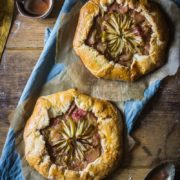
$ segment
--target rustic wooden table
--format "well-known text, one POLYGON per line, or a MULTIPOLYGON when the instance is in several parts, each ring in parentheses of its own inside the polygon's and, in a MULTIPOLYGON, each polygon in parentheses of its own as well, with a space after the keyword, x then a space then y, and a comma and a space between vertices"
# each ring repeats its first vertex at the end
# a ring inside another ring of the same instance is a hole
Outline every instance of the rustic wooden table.
MULTIPOLYGON (((132 135, 137 142, 129 160, 124 163, 122 169, 115 172, 119 175, 117 179, 128 180, 141 180, 150 169, 155 165, 165 160, 176 160, 180 159, 180 79, 180 72, 179 70, 175 77, 166 78, 163 82, 160 89, 154 98, 147 104, 136 125, 136 129, 132 135)), ((27 18, 22 16, 16 11, 12 28, 6 47, 0 66, 0 141, 0 150, 2 150, 8 129, 9 125, 8 116, 16 107, 18 101, 29 76, 43 48, 44 31, 46 27, 53 26, 62 3, 58 2, 55 9, 50 17, 44 20, 38 20, 27 18)))

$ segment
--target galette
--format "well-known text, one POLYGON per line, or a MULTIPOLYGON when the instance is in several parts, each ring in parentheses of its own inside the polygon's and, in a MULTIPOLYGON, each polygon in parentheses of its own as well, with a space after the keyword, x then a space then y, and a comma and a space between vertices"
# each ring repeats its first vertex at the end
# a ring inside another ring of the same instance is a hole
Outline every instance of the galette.
POLYGON ((167 52, 167 46, 169 33, 164 14, 161 11, 158 5, 151 1, 145 0, 89 0, 81 9, 73 44, 75 52, 79 55, 84 64, 91 73, 97 77, 114 80, 133 81, 159 67, 165 62, 165 56, 167 52))
POLYGON ((90 97, 81 93, 73 89, 46 96, 40 97, 37 101, 34 110, 25 127, 24 133, 25 151, 25 156, 28 163, 42 175, 47 178, 54 179, 81 180, 101 179, 110 173, 118 164, 123 151, 122 142, 122 130, 123 126, 121 116, 114 106, 110 102, 90 97))

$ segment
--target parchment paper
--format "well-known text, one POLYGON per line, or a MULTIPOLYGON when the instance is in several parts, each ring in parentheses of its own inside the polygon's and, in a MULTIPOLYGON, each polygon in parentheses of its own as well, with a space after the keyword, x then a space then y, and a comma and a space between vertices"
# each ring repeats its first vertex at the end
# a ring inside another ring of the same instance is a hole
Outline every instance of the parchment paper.
MULTIPOLYGON (((122 101, 129 99, 135 99, 142 98, 143 96, 144 89, 153 82, 161 79, 169 75, 174 75, 179 67, 179 59, 180 37, 180 12, 173 2, 166 0, 158 0, 158 1, 169 16, 174 25, 174 37, 169 51, 167 63, 161 68, 146 76, 139 81, 133 83, 129 83, 114 81, 110 81, 106 80, 98 79, 91 75, 82 64, 78 57, 75 54, 72 48, 72 41, 77 21, 79 10, 82 5, 78 4, 73 10, 73 11, 63 18, 63 22, 64 22, 61 26, 57 42, 57 63, 65 63, 66 65, 64 72, 59 75, 48 83, 44 85, 40 93, 40 95, 45 95, 49 94, 54 93, 60 90, 65 90, 72 87, 77 87, 82 91, 94 96, 111 100, 118 101, 117 104, 122 105, 122 101)), ((14 113, 12 117, 11 126, 14 130, 16 138, 16 149, 20 155, 22 162, 22 168, 25 179, 30 180, 38 180, 45 179, 37 172, 28 165, 24 157, 24 150, 23 131, 25 124, 27 120, 30 116, 33 110, 36 101, 39 95, 38 96, 31 97, 18 107, 14 113)))
MULTIPOLYGON (((143 77, 139 80, 131 83, 119 81, 104 80, 99 78, 94 77, 85 67, 79 58, 75 53, 72 46, 72 42, 74 37, 75 29, 78 20, 79 12, 78 7, 68 16, 72 16, 64 26, 60 28, 58 37, 57 46, 57 55, 56 59, 57 63, 62 63, 66 64, 67 69, 63 77, 64 83, 68 83, 70 87, 76 87, 80 90, 91 95, 96 97, 114 101, 125 101, 131 99, 139 99, 143 98, 144 90, 151 84, 157 80, 160 80, 169 75, 173 75, 176 73, 179 66, 180 60, 180 12, 178 8, 170 1, 164 0, 156 0, 160 5, 171 21, 169 27, 172 27, 171 23, 175 26, 171 30, 171 37, 170 48, 167 57, 166 64, 160 68, 149 74, 143 77)), ((55 83, 58 85, 58 81, 62 86, 61 77, 57 77, 51 85, 55 83)), ((57 90, 62 90, 62 87, 57 87, 57 90)))

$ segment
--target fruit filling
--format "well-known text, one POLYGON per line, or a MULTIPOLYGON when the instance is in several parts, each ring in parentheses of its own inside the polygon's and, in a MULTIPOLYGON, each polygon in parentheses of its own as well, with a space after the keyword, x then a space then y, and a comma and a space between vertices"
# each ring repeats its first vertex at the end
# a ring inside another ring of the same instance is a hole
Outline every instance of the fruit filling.
POLYGON ((152 33, 151 26, 145 17, 142 13, 130 8, 127 6, 122 6, 115 2, 109 6, 106 12, 102 11, 95 17, 93 25, 88 35, 86 42, 87 45, 96 49, 99 53, 104 55, 107 59, 128 67, 132 64, 132 58, 134 54, 145 55, 149 55, 150 45, 150 41, 152 33))
POLYGON ((98 130, 97 117, 91 112, 85 111, 79 108, 73 103, 67 112, 63 115, 50 119, 50 125, 41 131, 41 133, 45 140, 47 149, 51 159, 53 163, 63 166, 68 169, 78 171, 82 170, 90 163, 96 160, 101 154, 100 135, 98 134, 98 130))

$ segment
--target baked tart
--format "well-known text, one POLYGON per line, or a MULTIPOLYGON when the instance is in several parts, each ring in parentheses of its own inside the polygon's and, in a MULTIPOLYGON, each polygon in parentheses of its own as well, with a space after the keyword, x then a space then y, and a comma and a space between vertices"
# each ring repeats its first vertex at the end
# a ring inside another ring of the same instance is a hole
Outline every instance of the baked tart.
POLYGON ((165 61, 165 57, 168 39, 168 30, 164 15, 155 3, 144 0, 89 0, 81 9, 78 23, 74 39, 73 45, 76 52, 80 57, 86 67, 93 75, 107 79, 130 81, 135 80, 162 65, 165 61))
POLYGON ((25 127, 24 133, 25 149, 25 156, 30 166, 36 169, 39 173, 45 177, 53 179, 83 180, 88 179, 101 179, 111 172, 119 161, 122 151, 122 120, 117 111, 111 103, 84 95, 73 89, 47 96, 41 97, 38 99, 33 112, 25 127))

